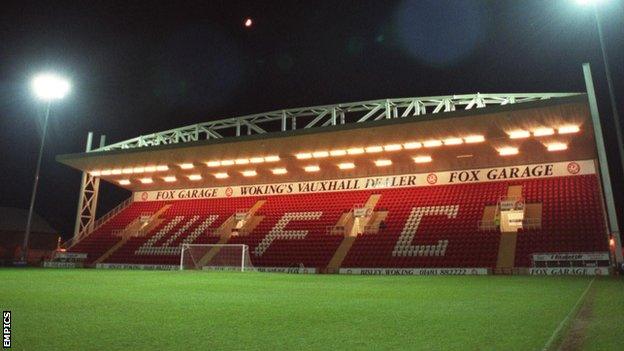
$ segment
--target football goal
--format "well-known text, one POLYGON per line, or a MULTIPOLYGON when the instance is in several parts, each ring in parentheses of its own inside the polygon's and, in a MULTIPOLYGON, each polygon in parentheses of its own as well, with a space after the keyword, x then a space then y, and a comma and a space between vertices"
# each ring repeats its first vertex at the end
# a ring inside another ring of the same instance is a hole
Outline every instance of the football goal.
POLYGON ((242 244, 183 244, 181 249, 180 266, 180 270, 197 269, 230 270, 245 271, 253 268, 249 253, 249 246, 242 244))

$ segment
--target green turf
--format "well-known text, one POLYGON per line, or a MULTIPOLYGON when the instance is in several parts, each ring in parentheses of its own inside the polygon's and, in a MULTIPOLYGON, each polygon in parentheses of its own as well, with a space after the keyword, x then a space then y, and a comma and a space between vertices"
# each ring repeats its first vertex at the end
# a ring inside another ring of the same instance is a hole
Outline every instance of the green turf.
MULTIPOLYGON (((2 269, 0 273, 0 308, 13 311, 13 347, 17 350, 155 350, 160 349, 253 350, 370 350, 374 349, 439 350, 540 350, 562 319, 566 316, 589 282, 589 278, 577 277, 475 276, 413 277, 314 275, 293 275, 274 273, 230 273, 83 270, 2 269)), ((614 284, 604 284, 606 295, 621 291, 622 283, 618 281, 614 284)), ((602 342, 604 332, 591 329, 592 343, 602 342)), ((622 325, 622 304, 620 299, 618 315, 607 322, 622 325)), ((599 305, 602 313, 613 315, 612 307, 599 305)))

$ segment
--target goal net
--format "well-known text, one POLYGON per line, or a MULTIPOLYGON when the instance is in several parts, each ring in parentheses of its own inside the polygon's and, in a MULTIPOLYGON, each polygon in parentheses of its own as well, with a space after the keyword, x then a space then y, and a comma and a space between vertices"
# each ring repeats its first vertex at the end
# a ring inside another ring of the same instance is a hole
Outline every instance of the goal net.
POLYGON ((204 269, 205 266, 207 269, 224 270, 236 270, 245 271, 253 268, 249 253, 249 246, 242 244, 184 244, 182 247, 180 261, 180 270, 191 269, 204 269))

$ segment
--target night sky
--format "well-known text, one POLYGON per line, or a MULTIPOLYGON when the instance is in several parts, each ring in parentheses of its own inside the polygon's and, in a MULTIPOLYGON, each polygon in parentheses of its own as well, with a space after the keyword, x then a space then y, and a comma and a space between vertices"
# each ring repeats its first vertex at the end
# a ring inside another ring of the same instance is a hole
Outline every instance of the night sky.
MULTIPOLYGON (((578 5, 574 0, 542 1, 361 1, 227 1, 167 2, 111 1, 3 1, 0 16, 0 206, 28 208, 40 137, 43 106, 29 92, 29 82, 34 73, 48 69, 70 77, 74 87, 69 97, 53 106, 46 144, 36 211, 67 237, 72 234, 81 174, 54 161, 55 155, 83 151, 88 131, 106 135, 110 143, 149 133, 205 121, 277 109, 393 97, 441 95, 483 92, 584 92, 581 63, 591 62, 599 95, 600 111, 604 120, 611 165, 618 192, 624 189, 615 146, 615 137, 595 22, 591 8, 578 5), (253 27, 243 26, 246 17, 254 18, 253 27)), ((602 0, 600 7, 620 115, 624 115, 623 101, 624 87, 624 4, 620 0, 602 0)), ((101 187, 99 210, 108 210, 129 195, 110 186, 101 187)))

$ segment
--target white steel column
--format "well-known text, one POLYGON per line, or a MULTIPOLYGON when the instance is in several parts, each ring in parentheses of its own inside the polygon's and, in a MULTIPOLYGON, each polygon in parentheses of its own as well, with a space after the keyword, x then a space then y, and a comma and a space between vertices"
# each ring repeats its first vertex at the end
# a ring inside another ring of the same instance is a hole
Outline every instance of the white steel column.
MULTIPOLYGON (((79 196, 77 212, 73 238, 74 242, 78 240, 89 233, 93 230, 96 217, 97 204, 99 189, 100 178, 93 176, 87 172, 83 172, 81 182, 81 187, 79 192, 79 196)), ((93 132, 89 132, 87 137, 86 152, 90 152, 92 149, 93 132)), ((105 137, 103 134, 100 139, 100 148, 105 147, 105 137)))
POLYGON ((590 67, 589 63, 583 63, 583 70, 587 92, 587 94, 594 132, 602 181, 602 187, 604 196, 604 200, 607 210, 607 215, 609 227, 609 232, 615 240, 615 259, 618 264, 623 262, 622 247, 620 233, 614 199, 605 146, 595 93, 590 67))

